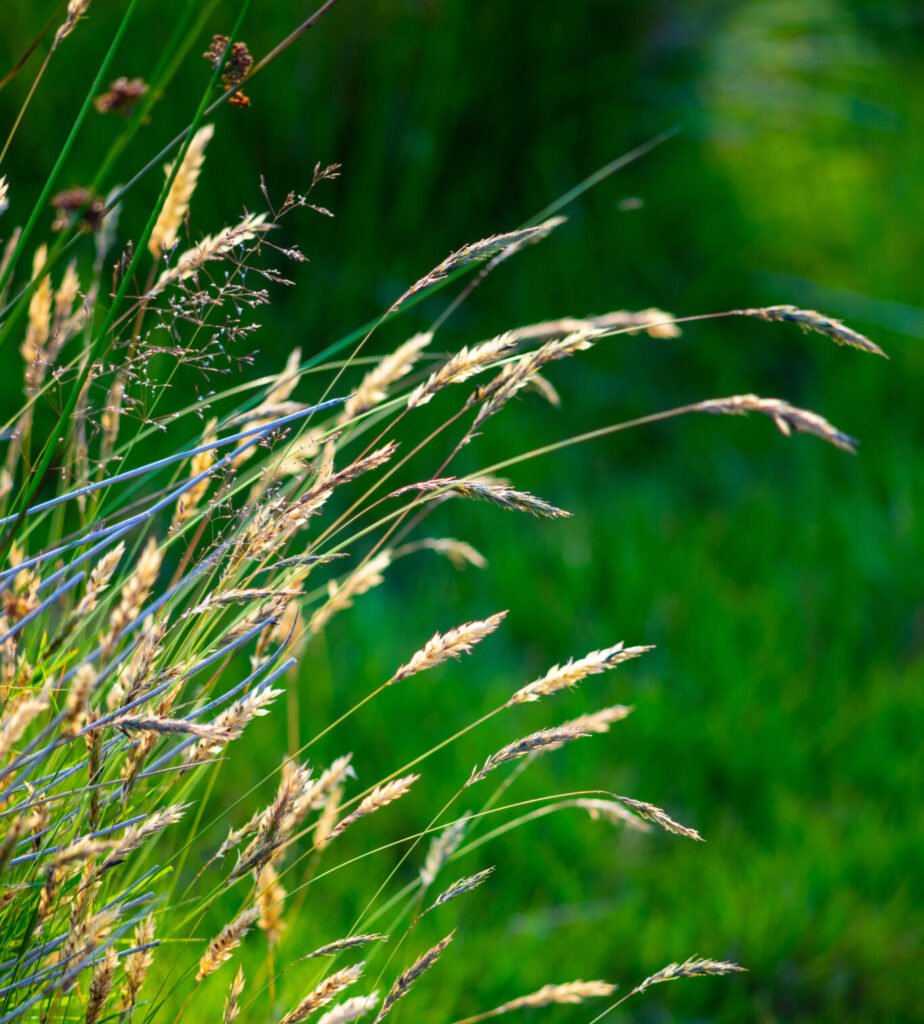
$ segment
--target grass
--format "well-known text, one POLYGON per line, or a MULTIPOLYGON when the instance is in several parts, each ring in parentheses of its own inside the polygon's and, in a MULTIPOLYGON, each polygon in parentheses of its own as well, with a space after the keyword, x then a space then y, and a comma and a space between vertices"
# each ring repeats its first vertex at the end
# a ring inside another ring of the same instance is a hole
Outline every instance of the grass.
MULTIPOLYGON (((883 751, 904 750, 906 719, 895 714, 896 686, 868 708, 844 693, 858 648, 877 680, 895 672, 891 644, 876 658, 877 641, 898 627, 882 611, 873 627, 858 610, 837 602, 869 579, 888 590, 906 577, 865 554, 890 550, 875 506, 859 525, 810 480, 824 456, 787 444, 784 455, 763 449, 765 436, 753 433, 760 462, 744 465, 719 441, 718 471, 709 469, 719 438, 746 425, 686 419, 678 441, 661 425, 649 427, 652 445, 637 446, 611 489, 614 462, 625 443, 622 433, 570 457, 568 475, 550 473, 552 457, 531 458, 510 467, 520 493, 513 499, 506 490, 491 495, 500 504, 537 507, 524 489, 583 513, 585 522, 539 523, 527 532, 511 510, 465 508, 460 497, 436 506, 414 489, 401 495, 406 508, 384 526, 433 509, 429 521, 457 532, 457 526, 484 521, 477 544, 491 554, 491 575, 471 569, 448 586, 435 552, 425 551, 378 566, 388 578, 367 593, 356 582, 355 562, 313 568, 322 580, 340 577, 339 591, 311 586, 306 594, 305 628, 320 634, 302 650, 298 686, 287 686, 285 714, 254 721, 242 742, 246 757, 231 747, 229 764, 160 791, 157 778, 146 783, 144 807, 194 796, 192 845, 172 828, 156 838, 170 871, 152 878, 169 895, 168 941, 156 953, 139 1013, 158 1016, 200 1012, 224 998, 232 968, 224 966, 224 952, 242 956, 249 987, 244 990, 246 1017, 289 1014, 289 1021, 316 1008, 352 976, 288 966, 292 958, 347 932, 375 911, 370 923, 394 932, 392 944, 371 956, 383 998, 391 978, 393 998, 431 968, 443 982, 424 979, 429 1007, 450 1019, 476 1014, 549 982, 549 963, 573 976, 592 972, 618 981, 630 992, 662 962, 684 964, 679 973, 700 973, 701 965, 684 959, 708 942, 718 956, 752 960, 759 970, 719 997, 716 983, 702 983, 701 994, 657 987, 637 1014, 680 1005, 733 1016, 736 1006, 756 1006, 769 1020, 813 1012, 812 1003, 846 1012, 860 1000, 898 1013, 906 994, 895 978, 910 977, 907 932, 900 924, 910 891, 901 890, 891 903, 882 881, 904 860, 902 813, 878 794, 895 790, 883 751), (470 768, 517 738, 550 726, 547 706, 517 708, 516 729, 494 710, 527 681, 543 675, 553 657, 562 660, 619 639, 611 635, 615 620, 626 641, 661 642, 657 652, 614 679, 586 680, 579 693, 556 695, 555 722, 572 720, 588 710, 588 699, 637 703, 637 710, 612 735, 587 740, 559 732, 557 738, 577 741, 487 789, 475 806, 487 812, 444 880, 471 877, 484 867, 483 854, 497 859, 497 870, 481 892, 463 897, 451 911, 459 930, 447 934, 446 910, 432 911, 403 934, 421 903, 407 887, 414 886, 421 828, 446 801, 457 802, 470 768), (277 942, 266 944, 278 900, 262 904, 264 937, 251 935, 238 949, 246 925, 246 887, 199 889, 202 862, 261 803, 269 809, 242 857, 250 866, 285 858, 289 928, 277 942), (574 808, 540 814, 549 803, 567 801, 577 780, 600 780, 606 794, 629 793, 659 800, 710 837, 707 855, 699 847, 682 851, 676 837, 624 836, 574 808), (353 715, 356 686, 343 681, 361 680, 360 695, 392 680, 399 665, 426 662, 435 651, 422 646, 433 631, 514 609, 477 667, 440 666, 448 685, 429 676, 384 689, 373 706, 353 715), (313 763, 330 765, 347 740, 364 786, 342 808, 334 786, 317 808, 323 822, 295 844, 288 805, 309 784, 277 773, 283 751, 294 751, 313 736, 313 763), (776 487, 763 495, 753 465, 776 465, 775 479, 801 472, 788 518, 766 512, 784 499, 776 487), (866 895, 855 879, 871 867, 869 931, 849 929, 859 898, 866 895), (466 731, 452 747, 433 748, 433 738, 465 730, 473 719, 493 714, 480 734, 466 731), (857 839, 857 814, 831 822, 830 807, 858 808, 869 839, 857 839), (770 889, 779 896, 762 900, 746 916, 755 920, 754 935, 742 928, 741 908, 770 889), (621 949, 614 975, 614 946, 600 942, 600 932, 636 936, 621 949), (322 837, 343 851, 345 868, 330 871, 322 837), (426 753, 425 792, 407 772, 426 753), (827 900, 806 938, 806 907, 827 900), (842 753, 850 749, 851 785, 842 791, 842 753), (356 596, 358 618, 329 614, 356 596), (692 526, 676 509, 704 509, 703 520, 692 526), (548 908, 526 911, 536 893, 549 892, 548 908), (405 783, 371 782, 393 767, 405 783), (818 690, 815 670, 839 685, 818 690), (726 853, 707 823, 734 845, 726 853), (807 793, 802 780, 827 781, 807 793), (499 841, 481 844, 492 825, 499 841), (619 756, 600 758, 610 742, 619 756), (410 861, 394 857, 412 844, 410 861), (203 975, 201 988, 191 984, 192 972, 203 975), (799 854, 811 839, 812 858, 799 854)), ((278 518, 287 508, 265 489, 270 467, 291 441, 259 452, 218 486, 227 488, 227 504, 211 509, 206 494, 189 491, 181 514, 175 498, 166 504, 157 534, 162 561, 133 576, 142 539, 133 535, 133 547, 101 607, 110 616, 78 623, 67 644, 43 650, 42 631, 32 626, 25 650, 40 679, 56 679, 115 621, 144 630, 144 594, 169 580, 188 581, 191 591, 174 602, 174 633, 159 641, 159 671, 190 664, 219 644, 218 637, 252 612, 259 612, 267 590, 302 588, 299 566, 279 566, 274 577, 241 571, 241 552, 251 548, 262 557, 286 540, 278 518), (215 544, 219 570, 233 569, 218 590, 209 564, 198 581, 187 577, 200 555, 215 544), (161 532, 171 515, 179 534, 161 532)), ((367 485, 361 470, 389 472, 386 463, 400 457, 380 447, 375 469, 340 454, 354 438, 370 452, 386 438, 380 428, 408 429, 409 413, 399 413, 401 403, 371 397, 370 411, 351 411, 337 446, 337 486, 367 485)), ((168 402, 158 383, 187 381, 192 347, 171 367, 169 351, 135 357, 133 342, 122 350, 142 433, 123 448, 128 463, 148 438, 146 425, 168 402)), ((613 352, 654 351, 646 339, 599 339, 585 372, 567 367, 551 367, 572 411, 565 433, 594 429, 593 409, 583 400, 594 388, 607 387, 613 352)), ((54 511, 23 531, 30 554, 79 525, 85 527, 150 493, 148 478, 91 496, 78 516, 54 511)), ((193 728, 174 708, 149 711, 146 726, 123 718, 108 765, 114 781, 139 732, 149 757, 193 728)), ((380 533, 372 521, 389 508, 366 501, 364 518, 351 522, 352 505, 332 500, 331 532, 318 530, 312 553, 369 544, 380 533)), ((449 383, 460 364, 444 364, 443 377, 431 378, 429 361, 402 371, 410 394, 447 387, 419 417, 420 438, 452 421, 449 383)), ((494 392, 481 392, 488 411, 521 372, 525 377, 563 353, 553 348, 495 346, 484 351, 492 367, 504 359, 507 374, 494 392)), ((231 396, 220 432, 281 413, 297 385, 291 370, 264 387, 239 420, 231 396)), ((82 893, 86 879, 29 874, 30 889, 12 891, 7 940, 22 927, 21 906, 47 917, 42 891, 54 896, 65 881, 82 893)), ((176 710, 186 713, 254 667, 266 675, 268 646, 258 640, 256 661, 228 660, 222 678, 206 677, 185 692, 176 710)), ((535 398, 503 409, 506 424, 526 452, 551 440, 545 426, 556 413, 536 413, 535 398)), ((284 495, 327 499, 324 443, 304 456, 284 495)), ((71 751, 68 733, 87 723, 86 692, 67 677, 54 729, 64 729, 62 750, 71 751)), ((509 456, 494 454, 493 421, 456 459, 464 475, 509 456)), ((85 979, 67 1000, 27 973, 38 1001, 66 1014, 91 999, 85 979)), ((91 919, 88 902, 62 903, 46 919, 63 925, 70 911, 70 937, 91 919)), ((67 601, 73 607, 74 593, 39 620, 54 646, 67 622, 67 601)), ((824 424, 783 407, 763 407, 829 439, 844 443, 824 424)), ((898 536, 913 545, 906 507, 914 507, 913 486, 895 511, 898 536)), ((230 718, 189 740, 224 748, 230 718)), ((119 839, 85 858, 85 871, 103 870, 119 839)), ((84 789, 74 796, 74 811, 92 823, 99 814, 84 789)), ((882 459, 883 482, 892 495, 903 480, 891 457, 882 459)), ((142 870, 143 860, 107 870, 107 887, 142 870)), ((11 617, 30 605, 33 581, 20 579, 11 617)), ((88 332, 91 351, 116 320, 112 310, 88 332)), ((79 483, 94 471, 81 467, 76 435, 68 438, 74 475, 79 483)), ((423 469, 429 488, 445 493, 445 466, 423 469)), ((112 417, 113 384, 98 392, 101 411, 112 417)), ((36 419, 35 439, 54 431, 54 416, 36 419)), ((195 295, 179 283, 185 313, 196 314, 195 295)), ((467 256, 425 277, 421 288, 433 284, 467 256)), ((645 395, 629 395, 625 405, 644 416, 645 395)), ((179 463, 159 480, 204 470, 179 463)), ((102 955, 109 938, 90 940, 92 956, 102 955)), ((251 224, 239 236, 246 245, 260 241, 251 224)), ((105 959, 94 967, 103 990, 108 968, 105 959)), ((293 621, 288 598, 273 616, 293 621)), ((54 833, 70 834, 68 818, 55 819, 54 833)), ((197 428, 188 439, 210 438, 215 428, 197 428)), ((126 954, 132 940, 120 935, 114 947, 126 954)), ((320 378, 306 374, 296 393, 320 378)), ((235 297, 255 302, 252 286, 235 297)), ((243 325, 228 324, 247 343, 243 325)), ((104 656, 120 650, 104 641, 104 656)))

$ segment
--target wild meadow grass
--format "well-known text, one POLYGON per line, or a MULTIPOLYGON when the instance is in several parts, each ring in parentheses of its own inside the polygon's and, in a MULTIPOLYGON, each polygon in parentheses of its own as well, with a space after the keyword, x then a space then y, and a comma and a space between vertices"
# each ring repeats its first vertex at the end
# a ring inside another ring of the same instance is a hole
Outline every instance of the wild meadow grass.
MULTIPOLYGON (((446 353, 439 338, 443 320, 491 274, 560 227, 570 194, 528 225, 463 244, 401 293, 374 322, 317 351, 298 344, 270 377, 253 377, 258 311, 301 277, 300 218, 325 216, 339 168, 317 164, 310 182, 243 214, 206 234, 194 229, 196 196, 212 172, 208 148, 230 106, 247 104, 246 84, 335 4, 330 0, 259 61, 235 35, 204 35, 189 7, 148 81, 110 77, 117 36, 75 118, 33 209, 18 209, 16 180, 0 181, 6 242, 0 267, 0 340, 21 353, 24 406, 5 417, 2 492, 0 791, 0 1024, 14 1020, 202 1019, 343 1022, 422 1012, 447 958, 483 959, 496 954, 468 935, 459 908, 505 884, 491 859, 500 843, 543 857, 521 837, 530 822, 551 815, 697 842, 699 831, 637 793, 613 793, 589 777, 525 800, 510 788, 535 765, 619 727, 633 707, 594 700, 592 678, 644 657, 651 645, 602 637, 593 651, 564 658, 534 679, 511 679, 507 698, 457 729, 435 735, 412 720, 376 718, 391 688, 448 686, 465 708, 465 682, 517 609, 490 608, 466 622, 408 620, 397 637, 352 632, 351 642, 402 651, 382 678, 337 678, 348 707, 302 736, 297 727, 302 660, 372 591, 387 593, 396 566, 444 578, 487 561, 468 541, 431 530, 435 509, 484 502, 497 515, 562 521, 569 511, 516 484, 517 466, 608 435, 696 414, 766 417, 784 435, 801 432, 850 452, 856 442, 821 416, 776 397, 741 394, 699 400, 511 453, 498 423, 512 400, 558 405, 558 365, 619 338, 674 338, 686 323, 727 316, 789 322, 850 348, 883 355, 874 343, 838 321, 811 310, 779 305, 677 317, 655 308, 521 324, 446 353), (204 47, 209 81, 185 132, 119 186, 108 171, 161 102, 184 102, 168 91, 172 66, 204 47), (63 170, 85 119, 123 113, 96 182, 61 189, 63 170), (487 722, 503 722, 509 741, 481 751, 468 776, 446 779, 431 765, 487 722), (377 331, 446 289, 455 289, 438 319, 388 353, 376 355, 377 331), (351 742, 351 727, 361 715, 383 733, 418 732, 417 755, 393 764, 351 742), (272 752, 277 769, 254 784, 249 771, 266 715, 289 719, 288 742, 272 752), (162 170, 167 172, 136 236, 122 235, 118 220, 162 170), (337 935, 316 914, 325 889, 336 893, 353 925, 337 935), (588 698, 581 715, 556 715, 556 697, 576 689, 588 698), (477 437, 498 447, 477 470, 460 469, 477 437), (521 704, 549 709, 541 728, 522 728, 521 704), (340 753, 319 761, 320 744, 340 753)), ((652 963, 647 978, 559 979, 550 949, 548 983, 515 999, 454 1018, 461 1024, 555 1004, 584 1005, 591 1023, 662 982, 742 971, 722 955, 652 963)), ((71 33, 93 31, 85 0, 71 0, 33 85, 52 73, 71 33)), ((27 144, 29 90, 4 146, 27 144)))

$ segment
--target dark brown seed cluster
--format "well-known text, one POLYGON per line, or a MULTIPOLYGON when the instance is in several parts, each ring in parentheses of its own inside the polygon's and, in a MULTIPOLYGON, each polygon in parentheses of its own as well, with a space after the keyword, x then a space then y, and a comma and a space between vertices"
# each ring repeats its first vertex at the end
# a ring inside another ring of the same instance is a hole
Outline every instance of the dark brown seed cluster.
POLYGON ((226 92, 234 92, 228 102, 238 106, 250 106, 250 100, 239 88, 250 72, 253 65, 253 58, 246 43, 240 42, 231 43, 228 36, 215 34, 209 48, 202 56, 214 67, 219 67, 227 54, 221 77, 222 86, 226 92))

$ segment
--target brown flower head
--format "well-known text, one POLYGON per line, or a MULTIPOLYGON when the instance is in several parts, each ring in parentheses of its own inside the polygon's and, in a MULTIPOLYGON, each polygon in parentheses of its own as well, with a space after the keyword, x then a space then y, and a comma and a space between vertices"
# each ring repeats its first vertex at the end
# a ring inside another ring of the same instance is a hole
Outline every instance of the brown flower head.
POLYGON ((58 212, 52 225, 53 231, 63 231, 69 226, 72 214, 79 214, 78 223, 87 230, 96 231, 101 228, 105 210, 105 202, 101 197, 94 195, 88 188, 78 187, 63 191, 52 198, 51 205, 58 212))
POLYGON ((114 80, 107 91, 94 99, 94 106, 99 113, 115 113, 125 116, 130 115, 139 101, 148 90, 148 86, 142 78, 129 79, 123 76, 114 80))

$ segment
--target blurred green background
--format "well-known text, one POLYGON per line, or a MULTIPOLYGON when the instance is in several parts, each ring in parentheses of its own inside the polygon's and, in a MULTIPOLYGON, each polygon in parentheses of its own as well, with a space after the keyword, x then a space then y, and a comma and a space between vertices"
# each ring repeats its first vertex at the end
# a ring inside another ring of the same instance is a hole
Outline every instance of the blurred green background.
MULTIPOLYGON (((888 363, 782 327, 741 320, 692 323, 676 341, 620 336, 549 373, 564 402, 554 411, 532 395, 509 409, 466 455, 468 470, 583 430, 694 400, 753 390, 815 409, 863 442, 856 459, 807 438, 781 439, 766 421, 691 419, 620 435, 515 467, 512 480, 575 513, 568 522, 529 522, 497 510, 447 504, 433 530, 472 541, 491 561, 487 572, 410 559, 308 652, 299 669, 300 730, 306 736, 385 677, 435 630, 510 607, 506 627, 465 664, 398 688, 316 752, 320 761, 353 749, 361 782, 403 763, 556 662, 617 641, 658 644, 657 652, 564 698, 512 713, 442 754, 427 773, 429 788, 352 842, 413 830, 489 750, 523 733, 614 701, 638 706, 626 723, 538 763, 509 793, 512 800, 595 785, 655 802, 704 833, 705 846, 663 835, 627 836, 575 813, 544 819, 460 862, 463 874, 496 862, 491 887, 458 908, 458 943, 402 1012, 449 1021, 551 981, 603 977, 629 987, 667 962, 694 954, 740 960, 750 974, 658 987, 612 1016, 613 1021, 908 1021, 922 1018, 920 757, 924 536, 917 516, 924 490, 919 441, 924 420, 923 188, 924 16, 913 0, 729 0, 723 3, 517 0, 346 0, 249 88, 251 108, 222 110, 191 220, 195 237, 260 204, 259 175, 275 197, 305 186, 316 161, 343 163, 343 176, 317 196, 337 217, 302 219, 286 228, 312 260, 262 314, 257 372, 275 372, 295 344, 311 354, 381 311, 410 283, 462 243, 518 226, 601 165, 672 126, 676 136, 567 207, 568 224, 494 273, 448 321, 437 344, 446 351, 536 319, 658 306, 680 315, 789 301, 847 319, 890 352, 888 363)), ((6 169, 16 207, 34 198, 124 5, 98 0, 36 95, 6 169)), ((209 72, 198 56, 214 32, 229 31, 237 7, 222 1, 111 183, 125 180, 188 120, 209 72)), ((289 953, 329 939, 377 888, 389 864, 382 857, 359 892, 313 891, 289 953)), ((143 3, 114 68, 117 74, 148 76, 184 3, 143 3)), ((240 35, 258 56, 275 44, 308 6, 265 0, 254 4, 240 35)), ((22 53, 56 5, 12 3, 0 42, 3 69, 22 53)), ((66 173, 66 186, 86 183, 118 125, 96 117, 66 173)), ((275 764, 285 723, 266 721, 264 751, 226 780, 231 793, 275 764)), ((384 352, 442 312, 445 291, 381 335, 371 352, 384 352)), ((28 73, 0 94, 0 114, 8 123, 29 83, 28 73)), ((160 183, 150 179, 125 209, 127 234, 160 183)), ((585 1007, 541 1011, 558 1020, 589 1021, 594 1012, 585 1007)), ((18 369, 4 363, 3 403, 16 402, 18 369)))

